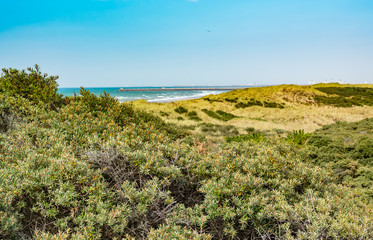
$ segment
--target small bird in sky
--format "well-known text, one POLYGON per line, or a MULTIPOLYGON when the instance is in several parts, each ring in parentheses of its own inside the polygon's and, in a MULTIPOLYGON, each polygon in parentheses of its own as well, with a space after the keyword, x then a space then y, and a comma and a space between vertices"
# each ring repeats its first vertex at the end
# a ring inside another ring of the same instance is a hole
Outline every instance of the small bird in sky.
POLYGON ((208 29, 206 29, 207 32, 212 32, 208 29))

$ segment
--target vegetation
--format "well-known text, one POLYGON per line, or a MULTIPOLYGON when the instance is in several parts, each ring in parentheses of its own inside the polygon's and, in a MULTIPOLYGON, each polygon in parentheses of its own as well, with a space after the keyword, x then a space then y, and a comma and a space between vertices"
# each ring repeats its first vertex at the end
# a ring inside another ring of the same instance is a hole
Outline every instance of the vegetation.
POLYGON ((203 109, 201 110, 209 116, 216 119, 223 121, 228 121, 232 119, 237 116, 230 113, 225 112, 221 110, 215 112, 207 109, 203 109))
MULTIPOLYGON (((277 129, 278 132, 287 132, 298 131, 302 129, 306 132, 311 132, 319 128, 324 125, 334 123, 340 121, 346 121, 350 122, 357 121, 373 116, 373 107, 370 103, 372 98, 371 93, 373 85, 363 84, 359 85, 334 84, 320 84, 308 86, 286 85, 242 89, 215 95, 210 95, 203 98, 169 103, 148 103, 145 101, 134 101, 133 104, 135 108, 143 110, 159 116, 168 123, 176 124, 181 128, 194 126, 193 134, 204 134, 200 129, 198 121, 183 115, 184 121, 178 121, 179 114, 175 113, 174 109, 180 107, 196 113, 202 122, 215 125, 228 126, 233 124, 240 134, 244 134, 246 126, 251 126, 261 131, 277 129), (220 111, 236 116, 230 120, 232 116, 223 120, 218 113, 220 111)), ((226 136, 220 136, 221 139, 226 136)))
POLYGON ((14 96, 20 96, 24 98, 32 101, 38 104, 44 104, 48 107, 55 105, 59 105, 61 103, 62 97, 61 95, 57 94, 58 86, 56 82, 59 76, 48 76, 48 74, 42 74, 38 65, 35 65, 35 69, 31 68, 27 68, 27 71, 23 70, 19 70, 11 68, 9 69, 2 69, 2 75, 0 83, 0 91, 8 94, 14 96))
POLYGON ((335 124, 325 126, 310 137, 308 144, 310 148, 310 153, 308 158, 320 166, 330 165, 337 177, 337 183, 341 183, 345 185, 360 189, 364 198, 371 200, 373 199, 373 118, 369 118, 358 122, 351 123, 343 122, 339 122, 335 124))
POLYGON ((200 119, 196 111, 192 111, 187 114, 187 115, 190 120, 198 121, 202 121, 201 117, 200 119))
POLYGON ((255 100, 252 98, 251 100, 245 103, 241 102, 238 103, 234 106, 237 108, 245 108, 253 106, 261 106, 271 108, 284 108, 284 104, 280 103, 272 102, 263 101, 263 102, 256 100, 255 100))
POLYGON ((221 110, 217 110, 216 112, 220 117, 220 119, 224 121, 228 121, 236 117, 238 117, 230 113, 225 112, 221 110))
MULTIPOLYGON (((247 107, 254 106, 275 107, 283 108, 285 103, 290 106, 295 104, 310 105, 320 104, 333 105, 339 104, 337 100, 354 103, 357 99, 362 101, 361 105, 366 105, 371 106, 371 101, 373 94, 373 86, 368 84, 362 85, 345 85, 333 83, 331 84, 319 84, 307 86, 287 85, 241 89, 213 96, 208 96, 204 98, 209 100, 207 101, 213 101, 224 100, 228 102, 235 103, 237 107, 247 107), (335 99, 334 103, 331 99, 335 99)), ((345 107, 350 107, 354 105, 346 105, 345 107)))
POLYGON ((189 111, 187 109, 181 106, 177 107, 179 108, 175 108, 174 112, 175 110, 175 112, 181 114, 186 113, 189 111))
POLYGON ((365 105, 369 106, 373 106, 373 88, 367 88, 347 87, 343 88, 337 87, 320 87, 316 89, 329 95, 327 96, 315 96, 315 100, 320 104, 331 105, 338 107, 344 107, 361 106, 365 105))
POLYGON ((242 142, 251 141, 260 142, 266 140, 265 134, 264 136, 261 132, 254 132, 249 134, 236 136, 228 137, 225 138, 228 143, 233 142, 242 142))
POLYGON ((225 101, 233 103, 237 103, 238 99, 239 98, 228 99, 230 98, 225 98, 225 101))
POLYGON ((230 125, 220 125, 208 123, 203 123, 199 125, 200 127, 202 132, 210 136, 233 136, 239 134, 238 130, 234 126, 230 125))
POLYGON ((301 145, 305 144, 308 139, 312 136, 310 133, 305 133, 304 130, 299 130, 297 131, 293 131, 290 135, 289 133, 285 139, 286 141, 294 144, 301 145))
POLYGON ((371 88, 367 88, 347 87, 343 88, 333 87, 319 87, 321 88, 316 88, 316 89, 329 95, 337 95, 337 97, 330 97, 327 101, 328 104, 332 104, 341 107, 350 107, 354 105, 359 106, 364 105, 373 106, 373 89, 371 88))
MULTIPOLYGON (((360 188, 337 184, 338 174, 323 165, 325 161, 298 145, 279 138, 268 138, 263 141, 251 141, 211 142, 191 137, 186 130, 165 123, 161 118, 138 110, 129 104, 123 104, 106 94, 96 96, 82 88, 78 97, 63 98, 53 108, 45 107, 51 102, 36 95, 25 95, 0 91, 0 239, 216 239, 371 239, 373 230, 373 215, 370 201, 361 197, 360 188)), ((351 154, 366 167, 370 164, 369 138, 354 143, 355 149, 351 154)), ((364 123, 357 123, 354 134, 371 134, 371 129, 364 123)), ((5 69, 0 78, 0 82, 11 81, 5 69)), ((335 125, 319 131, 316 135, 327 135, 335 125)), ((46 92, 52 91, 54 84, 42 86, 46 92)), ((221 128, 207 123, 200 123, 200 127, 221 128)), ((319 144, 312 136, 306 143, 319 144)), ((331 141, 339 141, 339 136, 330 136, 331 141)), ((253 135, 254 129, 248 129, 253 135)))

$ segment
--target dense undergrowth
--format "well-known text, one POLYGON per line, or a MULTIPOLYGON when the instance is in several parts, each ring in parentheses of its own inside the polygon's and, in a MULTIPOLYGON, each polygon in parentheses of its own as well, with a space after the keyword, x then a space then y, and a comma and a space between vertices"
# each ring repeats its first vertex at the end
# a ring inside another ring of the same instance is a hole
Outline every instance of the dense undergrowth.
MULTIPOLYGON (((368 202, 372 202, 373 198, 373 118, 368 118, 361 121, 351 123, 343 122, 338 122, 334 124, 324 126, 313 133, 306 133, 302 130, 290 132, 285 137, 281 137, 285 141, 303 148, 308 152, 307 159, 317 165, 323 167, 331 168, 335 175, 335 182, 347 186, 358 189, 361 193, 361 198, 368 202)), ((274 138, 273 134, 269 135, 252 129, 248 134, 224 137, 227 142, 234 142, 257 141, 255 142, 270 141, 274 138)))
POLYGON ((361 106, 365 105, 369 106, 373 106, 373 89, 371 88, 343 87, 345 88, 337 87, 320 87, 316 89, 329 95, 325 96, 320 95, 315 96, 315 100, 320 104, 331 105, 338 107, 344 107, 361 106))
POLYGON ((97 97, 82 88, 78 97, 61 98, 57 94, 51 97, 60 104, 45 104, 38 98, 39 94, 49 93, 57 85, 44 85, 32 94, 24 95, 21 90, 6 91, 10 81, 22 74, 30 81, 22 81, 24 89, 34 84, 34 80, 41 83, 48 77, 38 72, 36 79, 24 72, 14 72, 10 78, 5 70, 0 79, 0 238, 7 239, 132 239, 290 239, 372 239, 372 213, 369 206, 361 200, 359 190, 336 184, 333 172, 310 161, 306 151, 300 149, 299 145, 279 139, 270 139, 266 141, 251 141, 211 143, 194 139, 185 131, 166 124, 160 119, 149 114, 134 110, 131 105, 123 104, 106 94, 97 97))
POLYGON ((369 118, 358 122, 351 123, 341 122, 334 124, 325 126, 313 134, 308 141, 308 145, 310 149, 310 153, 309 158, 318 165, 323 166, 330 164, 336 174, 338 183, 361 189, 363 193, 363 197, 371 201, 373 200, 373 118, 369 118))

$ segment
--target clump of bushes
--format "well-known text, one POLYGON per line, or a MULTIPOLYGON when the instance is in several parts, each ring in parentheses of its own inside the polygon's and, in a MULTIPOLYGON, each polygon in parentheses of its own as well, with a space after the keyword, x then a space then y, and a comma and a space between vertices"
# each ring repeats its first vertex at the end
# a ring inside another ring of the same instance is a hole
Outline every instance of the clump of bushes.
POLYGON ((178 107, 174 109, 175 112, 181 114, 186 113, 189 111, 187 109, 181 106, 178 107))
POLYGON ((237 103, 238 99, 237 97, 232 99, 226 98, 225 97, 225 101, 232 103, 237 103))
POLYGON ((216 113, 220 115, 220 119, 224 121, 228 121, 236 117, 236 116, 230 113, 225 112, 221 110, 217 110, 216 113))
POLYGON ((255 132, 255 128, 253 127, 247 127, 249 128, 245 128, 245 130, 247 133, 251 133, 255 132))
POLYGON ((372 88, 354 87, 318 87, 316 89, 327 94, 332 95, 336 95, 344 97, 350 97, 357 96, 367 98, 373 98, 373 90, 372 88))
POLYGON ((214 99, 207 97, 205 97, 202 99, 211 103, 216 102, 223 102, 223 100, 219 99, 214 99))
POLYGON ((287 142, 299 145, 304 145, 308 139, 313 135, 309 133, 305 133, 303 129, 301 130, 294 130, 292 133, 288 134, 286 138, 285 139, 287 142))
POLYGON ((49 107, 53 106, 56 107, 62 104, 62 95, 57 93, 58 89, 58 85, 56 81, 58 78, 58 76, 49 76, 45 73, 41 73, 39 66, 35 64, 35 68, 27 68, 27 71, 23 70, 13 69, 14 68, 7 69, 3 68, 0 78, 0 91, 5 92, 10 95, 15 96, 19 96, 29 100, 35 103, 43 105, 49 107))
POLYGON ((187 114, 187 115, 190 120, 198 121, 202 121, 202 120, 198 115, 196 111, 192 111, 187 114))
POLYGON ((220 120, 220 118, 219 114, 218 114, 215 112, 207 109, 203 109, 201 110, 209 116, 216 119, 220 120))
POLYGON ((340 122, 326 126, 312 134, 307 143, 310 153, 308 156, 310 160, 319 165, 324 166, 330 164, 337 178, 337 182, 349 186, 360 189, 363 193, 362 196, 370 201, 373 199, 373 150, 373 119, 371 118, 354 123, 340 122))
POLYGON ((284 104, 280 103, 264 101, 262 102, 254 99, 250 99, 249 101, 245 103, 243 102, 239 102, 234 106, 237 108, 245 108, 253 106, 261 106, 269 108, 284 108, 285 106, 284 104))
POLYGON ((118 106, 118 100, 110 96, 109 95, 109 94, 104 91, 104 93, 99 95, 99 97, 85 89, 81 87, 79 92, 80 96, 78 97, 77 97, 80 102, 86 106, 89 111, 94 113, 94 115, 96 115, 100 112, 106 112, 118 106))
POLYGON ((237 136, 225 137, 225 140, 229 143, 234 142, 238 142, 253 141, 258 142, 265 141, 266 139, 265 135, 263 133, 259 132, 253 132, 253 133, 242 135, 237 136))
POLYGON ((160 115, 164 117, 168 117, 169 115, 169 113, 161 111, 160 110, 160 115))
POLYGON ((227 136, 233 136, 239 134, 239 133, 236 127, 232 125, 217 125, 209 123, 203 123, 199 125, 201 129, 201 131, 209 135, 214 136, 222 136, 220 135, 227 136))
POLYGON ((284 104, 281 103, 271 102, 264 101, 263 104, 264 107, 271 108, 279 108, 281 109, 285 107, 284 104))
POLYGON ((203 109, 201 110, 209 116, 216 119, 223 121, 228 121, 232 119, 237 116, 230 113, 227 113, 221 110, 219 110, 215 112, 211 110, 205 109, 203 109))
POLYGON ((361 106, 365 105, 369 106, 373 106, 373 89, 369 88, 345 87, 321 87, 316 89, 318 90, 332 96, 326 96, 318 95, 314 97, 317 103, 327 105, 331 105, 337 107, 344 107, 361 106))

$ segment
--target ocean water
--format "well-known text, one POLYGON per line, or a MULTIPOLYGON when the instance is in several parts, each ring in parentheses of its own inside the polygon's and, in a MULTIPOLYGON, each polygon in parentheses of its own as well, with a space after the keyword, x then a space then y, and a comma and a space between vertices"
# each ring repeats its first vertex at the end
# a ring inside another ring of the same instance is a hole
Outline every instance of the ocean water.
MULTIPOLYGON (((214 94, 219 94, 223 92, 227 92, 227 90, 204 90, 182 91, 147 91, 125 92, 118 92, 120 86, 115 88, 112 87, 108 88, 85 88, 93 93, 97 95, 104 93, 104 91, 108 93, 112 96, 117 98, 121 102, 143 99, 147 100, 149 102, 169 102, 190 99, 194 99, 202 97, 207 95, 214 94)), ((60 88, 57 92, 65 96, 74 96, 74 94, 79 94, 79 88, 60 88)), ((207 86, 185 86, 181 87, 164 87, 167 88, 223 88, 225 87, 207 86)), ((162 89, 159 87, 128 87, 124 89, 147 89, 151 88, 158 89, 156 88, 162 89)), ((250 87, 248 86, 233 86, 236 87, 250 87)))

